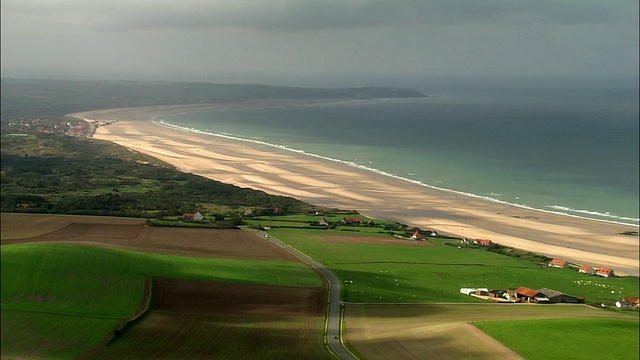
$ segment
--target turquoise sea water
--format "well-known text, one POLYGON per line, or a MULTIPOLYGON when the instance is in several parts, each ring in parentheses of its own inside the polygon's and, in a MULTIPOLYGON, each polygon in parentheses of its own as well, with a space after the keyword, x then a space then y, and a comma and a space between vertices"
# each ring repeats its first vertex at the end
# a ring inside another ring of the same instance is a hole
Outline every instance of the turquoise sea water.
POLYGON ((481 89, 418 99, 389 99, 358 101, 341 101, 307 104, 281 102, 271 106, 232 107, 209 112, 160 117, 156 120, 189 129, 261 142, 347 162, 428 185, 484 197, 488 199, 554 212, 615 222, 639 225, 638 158, 638 99, 636 90, 594 89, 569 91, 556 89, 485 91, 481 89))

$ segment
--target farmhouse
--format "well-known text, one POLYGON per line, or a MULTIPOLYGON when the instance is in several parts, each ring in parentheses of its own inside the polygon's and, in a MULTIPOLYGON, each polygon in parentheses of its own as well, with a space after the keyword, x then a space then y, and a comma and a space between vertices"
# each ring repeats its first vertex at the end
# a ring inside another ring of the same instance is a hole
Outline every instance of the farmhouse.
POLYGON ((614 270, 612 270, 614 269, 601 267, 597 269, 596 274, 597 276, 606 277, 615 277, 614 270))
POLYGON ((194 212, 196 213, 191 212, 189 213, 183 213, 182 215, 182 219, 188 221, 201 221, 204 219, 203 215, 199 212, 194 212))
POLYGON ((411 239, 416 240, 421 240, 423 239, 422 236, 419 232, 420 231, 416 231, 411 237, 411 239))
POLYGON ((595 269, 589 265, 583 265, 578 269, 579 273, 582 273, 591 275, 595 275, 595 269))
POLYGON ((329 225, 327 221, 323 218, 318 221, 318 225, 324 226, 328 226, 329 225))
POLYGON ((565 268, 568 266, 568 262, 566 260, 560 259, 553 259, 549 264, 548 266, 550 267, 559 268, 565 268))
POLYGON ((557 291, 545 288, 543 288, 538 291, 547 298, 550 303, 577 303, 584 302, 584 298, 562 293, 557 291))
POLYGON ((340 221, 342 222, 340 223, 347 225, 355 224, 359 224, 363 223, 363 222, 362 218, 358 218, 346 217, 340 221))
POLYGON ((514 290, 516 298, 520 299, 523 302, 548 302, 549 300, 545 295, 536 290, 531 289, 526 287, 520 287, 514 290))

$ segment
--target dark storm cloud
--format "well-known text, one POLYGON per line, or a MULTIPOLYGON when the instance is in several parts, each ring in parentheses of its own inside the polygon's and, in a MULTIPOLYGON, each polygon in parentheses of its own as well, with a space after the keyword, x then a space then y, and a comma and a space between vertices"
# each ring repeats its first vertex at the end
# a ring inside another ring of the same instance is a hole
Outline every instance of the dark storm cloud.
POLYGON ((605 75, 638 76, 638 0, 281 0, 1 0, 2 32, 2 69, 5 74, 17 73, 31 76, 37 69, 44 75, 50 69, 70 74, 81 72, 98 76, 146 73, 150 76, 216 76, 227 73, 302 74, 363 73, 378 74, 439 74, 562 75, 601 74, 605 75))
POLYGON ((66 21, 75 16, 77 24, 109 30, 153 29, 160 28, 217 28, 226 27, 278 31, 290 31, 341 30, 354 28, 416 24, 437 25, 456 25, 475 23, 511 24, 529 20, 554 24, 575 24, 632 21, 637 15, 637 1, 621 0, 594 1, 584 0, 561 1, 557 0, 429 0, 396 1, 328 0, 213 1, 209 0, 173 1, 160 0, 152 1, 45 1, 25 0, 19 1, 3 0, 3 6, 23 14, 45 16, 51 21, 59 20, 66 21))

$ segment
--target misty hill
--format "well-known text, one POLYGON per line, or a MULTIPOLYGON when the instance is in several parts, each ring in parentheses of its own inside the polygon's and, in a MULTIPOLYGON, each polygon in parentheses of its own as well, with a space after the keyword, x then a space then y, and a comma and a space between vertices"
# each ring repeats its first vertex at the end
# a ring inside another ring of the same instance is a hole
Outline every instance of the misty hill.
POLYGON ((356 99, 426 97, 417 90, 387 87, 344 88, 340 89, 289 87, 262 85, 164 82, 52 80, 40 80, 3 78, 0 83, 1 89, 2 119, 19 116, 31 117, 60 116, 69 113, 104 108, 162 105, 196 104, 267 99, 356 99))

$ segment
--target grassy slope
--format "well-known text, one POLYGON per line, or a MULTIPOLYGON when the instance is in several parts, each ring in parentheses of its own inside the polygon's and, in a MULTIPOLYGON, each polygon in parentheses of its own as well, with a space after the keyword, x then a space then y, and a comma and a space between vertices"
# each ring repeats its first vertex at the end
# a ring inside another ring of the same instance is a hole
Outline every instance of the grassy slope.
POLYGON ((2 246, 2 357, 24 356, 36 347, 41 351, 33 356, 43 358, 77 356, 100 341, 123 319, 131 316, 140 305, 143 294, 144 276, 148 275, 245 283, 299 286, 322 286, 322 281, 313 271, 299 263, 286 262, 199 258, 150 254, 73 245, 30 245, 2 246))

